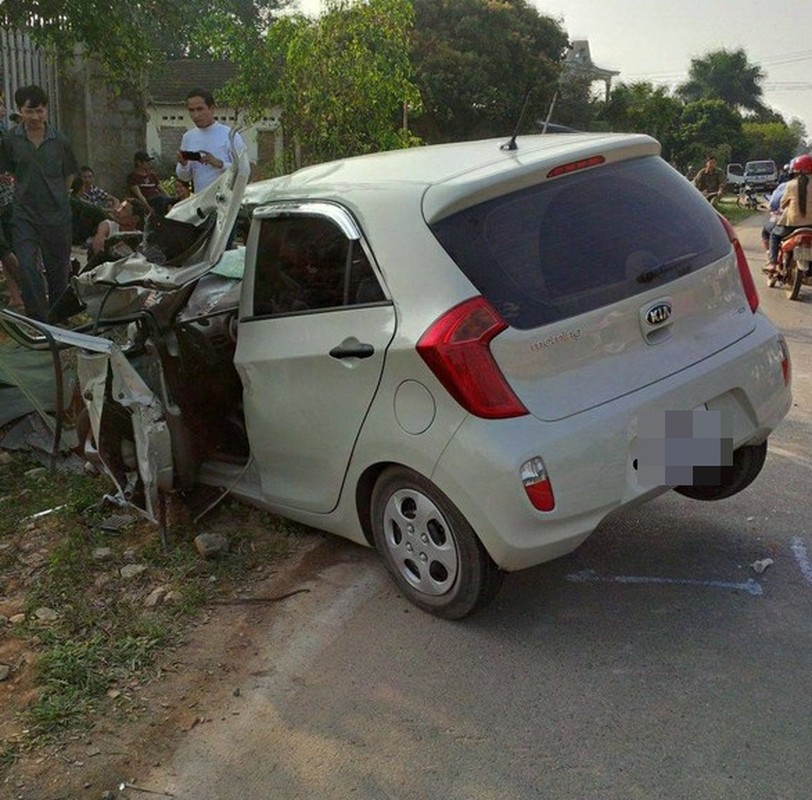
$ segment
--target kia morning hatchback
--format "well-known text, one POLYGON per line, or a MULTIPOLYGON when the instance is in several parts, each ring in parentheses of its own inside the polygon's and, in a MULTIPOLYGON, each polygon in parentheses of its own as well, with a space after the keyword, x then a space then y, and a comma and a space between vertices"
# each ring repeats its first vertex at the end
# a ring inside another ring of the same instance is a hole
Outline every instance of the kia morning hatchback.
POLYGON ((170 213, 193 228, 241 203, 251 222, 245 250, 226 252, 210 244, 169 267, 147 249, 79 276, 75 287, 100 331, 127 322, 127 343, 73 331, 88 414, 85 445, 100 458, 127 500, 155 519, 161 494, 210 483, 266 509, 378 549, 401 591, 419 607, 444 618, 462 618, 492 599, 504 575, 569 553, 611 512, 674 489, 691 498, 716 501, 746 488, 763 466, 769 435, 791 407, 790 366, 785 342, 762 312, 746 260, 731 228, 690 184, 660 158, 658 143, 642 135, 549 134, 518 138, 515 149, 495 140, 417 148, 323 164, 240 189, 239 169, 223 179, 212 208, 170 213))

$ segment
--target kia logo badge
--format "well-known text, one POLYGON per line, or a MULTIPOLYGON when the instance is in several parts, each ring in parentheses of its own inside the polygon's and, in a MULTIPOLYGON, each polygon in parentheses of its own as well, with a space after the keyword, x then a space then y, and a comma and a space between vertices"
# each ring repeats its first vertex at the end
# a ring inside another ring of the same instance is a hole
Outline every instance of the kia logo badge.
POLYGON ((672 307, 670 303, 666 302, 660 302, 648 309, 645 315, 646 323, 652 326, 660 325, 666 322, 671 317, 672 311, 672 307))

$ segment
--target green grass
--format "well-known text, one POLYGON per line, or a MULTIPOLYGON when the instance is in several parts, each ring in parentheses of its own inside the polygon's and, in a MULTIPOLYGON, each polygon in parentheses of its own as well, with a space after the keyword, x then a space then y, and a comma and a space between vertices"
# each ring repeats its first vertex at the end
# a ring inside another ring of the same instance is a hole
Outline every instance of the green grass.
POLYGON ((258 570, 287 555, 303 527, 229 501, 199 522, 179 521, 167 532, 168 549, 164 553, 157 528, 140 519, 114 536, 101 531, 97 523, 117 509, 102 508, 101 500, 112 487, 107 478, 59 471, 41 473, 37 462, 16 452, 9 463, 0 464, 0 584, 25 582, 23 604, 28 619, 15 631, 37 654, 34 677, 40 694, 25 714, 27 736, 23 741, 0 744, 0 780, 23 749, 56 739, 83 727, 112 702, 123 711, 135 702, 129 687, 153 674, 157 655, 181 640, 188 622, 203 606, 219 596, 233 596, 260 574, 258 570), (193 546, 194 536, 203 531, 225 531, 229 540, 229 552, 218 559, 203 560, 193 546), (157 585, 175 590, 179 599, 150 610, 144 607, 144 598, 157 585), (128 580, 119 577, 119 568, 133 559, 148 566, 146 573, 128 580), (45 606, 59 613, 56 621, 40 622, 35 611, 45 606), (112 558, 102 561, 94 559, 93 550, 101 545, 112 550, 112 558), (57 507, 53 512, 32 520, 32 514, 57 507), (120 695, 112 701, 107 692, 118 687, 120 695))
POLYGON ((20 743, 5 743, 0 746, 0 778, 4 775, 10 767, 14 765, 19 758, 20 750, 20 743))
POLYGON ((754 215, 762 215, 765 213, 760 210, 753 210, 742 208, 737 205, 735 195, 724 195, 716 207, 717 209, 731 224, 735 225, 749 218, 754 215))

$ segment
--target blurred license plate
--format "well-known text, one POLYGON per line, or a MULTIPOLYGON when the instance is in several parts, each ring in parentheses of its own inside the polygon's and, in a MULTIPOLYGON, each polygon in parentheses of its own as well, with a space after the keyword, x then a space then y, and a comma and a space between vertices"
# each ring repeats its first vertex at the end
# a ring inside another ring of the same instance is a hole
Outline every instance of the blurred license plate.
POLYGON ((644 412, 639 415, 636 448, 639 484, 644 486, 717 485, 721 484, 722 468, 732 464, 732 424, 730 414, 726 411, 701 408, 689 411, 677 410, 644 412))

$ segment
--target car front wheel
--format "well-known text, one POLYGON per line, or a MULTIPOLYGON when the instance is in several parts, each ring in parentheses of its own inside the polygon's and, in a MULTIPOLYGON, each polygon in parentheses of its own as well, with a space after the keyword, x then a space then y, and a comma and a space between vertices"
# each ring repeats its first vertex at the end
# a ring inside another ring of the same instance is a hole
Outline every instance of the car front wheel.
POLYGON ((460 512, 442 492, 428 479, 406 468, 393 467, 386 470, 377 481, 372 496, 372 526, 375 543, 395 581, 406 597, 417 606, 439 617, 459 620, 485 605, 494 597, 502 583, 503 575, 484 549, 473 530, 460 512))

